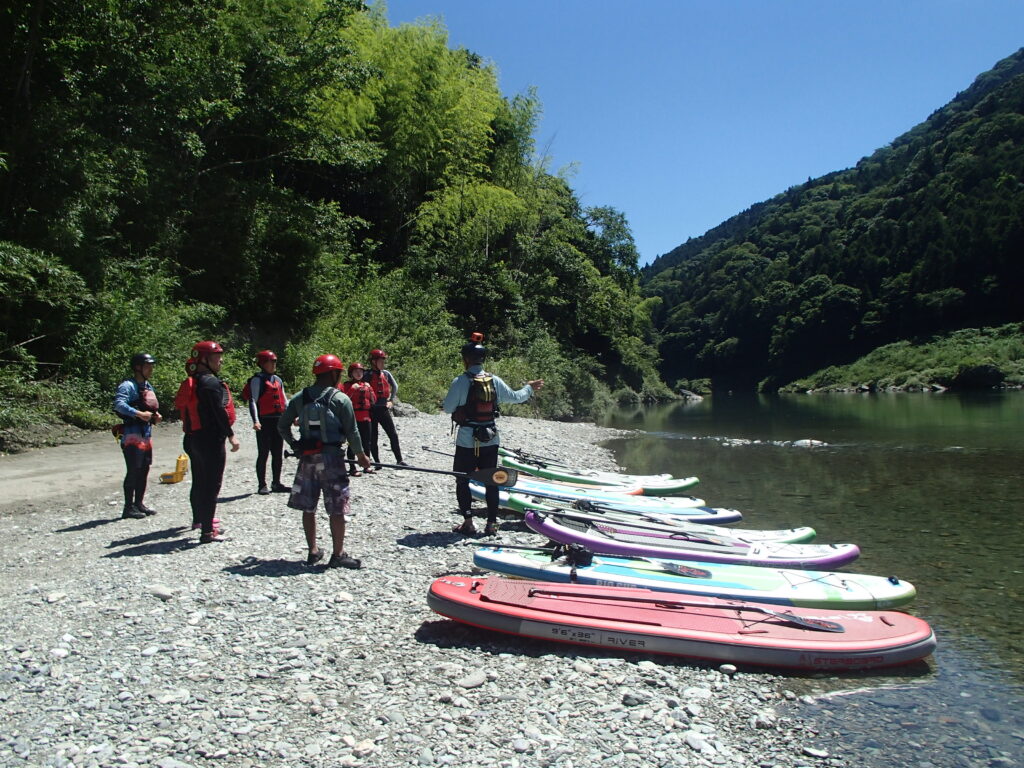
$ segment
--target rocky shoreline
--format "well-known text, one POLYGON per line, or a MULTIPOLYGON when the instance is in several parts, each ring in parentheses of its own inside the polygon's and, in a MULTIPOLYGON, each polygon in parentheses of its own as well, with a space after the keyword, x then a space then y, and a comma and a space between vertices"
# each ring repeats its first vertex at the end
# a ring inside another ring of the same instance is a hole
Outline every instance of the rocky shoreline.
MULTIPOLYGON (((285 507, 286 495, 256 496, 253 439, 246 434, 241 452, 230 455, 219 510, 229 541, 201 546, 187 527, 189 482, 156 486, 155 477, 173 468, 181 434, 169 424, 158 431, 150 504, 159 514, 144 520, 120 520, 120 480, 40 502, 8 504, 1 516, 4 623, 0 635, 0 766, 325 766, 576 766, 764 766, 843 765, 817 746, 814 727, 782 713, 799 697, 787 689, 787 678, 759 671, 636 655, 625 656, 503 636, 444 620, 426 608, 426 588, 436 575, 472 572, 472 547, 449 529, 456 520, 452 477, 388 470, 353 480, 353 511, 346 549, 364 561, 362 571, 307 569, 299 513, 285 507)), ((625 433, 587 425, 505 417, 502 422, 504 444, 592 466, 614 470, 613 457, 596 443, 625 433)), ((447 470, 450 460, 419 448, 452 449, 447 417, 420 414, 397 421, 404 452, 415 465, 447 470)), ((505 542, 537 543, 511 518, 503 522, 499 536, 505 542)), ((83 448, 98 454, 120 475, 120 452, 107 442, 83 448)), ((329 544, 325 516, 320 515, 320 543, 329 544)), ((295 462, 287 460, 284 479, 289 483, 295 462)))

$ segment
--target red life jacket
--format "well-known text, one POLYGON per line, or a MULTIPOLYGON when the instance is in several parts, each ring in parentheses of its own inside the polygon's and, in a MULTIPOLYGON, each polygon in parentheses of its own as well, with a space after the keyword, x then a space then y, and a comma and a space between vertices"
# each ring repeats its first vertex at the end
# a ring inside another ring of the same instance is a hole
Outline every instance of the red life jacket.
POLYGON ((385 376, 383 371, 373 370, 370 374, 370 383, 376 396, 376 402, 382 404, 389 400, 392 394, 390 382, 387 376, 385 376))
POLYGON ((282 414, 285 410, 287 405, 284 394, 283 381, 275 375, 271 376, 261 376, 257 374, 247 381, 242 393, 242 399, 247 402, 251 397, 251 384, 254 379, 261 379, 260 394, 256 403, 258 416, 274 416, 282 414))
MULTIPOLYGON (((174 400, 174 406, 181 413, 183 432, 190 434, 200 431, 203 427, 198 406, 197 384, 195 376, 189 376, 180 384, 174 400)), ((234 425, 236 416, 234 404, 229 387, 224 381, 219 381, 224 391, 222 403, 228 418, 229 425, 234 425)))
POLYGON ((357 421, 370 421, 369 411, 374 401, 374 392, 372 386, 368 383, 364 381, 353 381, 347 381, 342 384, 342 390, 351 400, 357 421))

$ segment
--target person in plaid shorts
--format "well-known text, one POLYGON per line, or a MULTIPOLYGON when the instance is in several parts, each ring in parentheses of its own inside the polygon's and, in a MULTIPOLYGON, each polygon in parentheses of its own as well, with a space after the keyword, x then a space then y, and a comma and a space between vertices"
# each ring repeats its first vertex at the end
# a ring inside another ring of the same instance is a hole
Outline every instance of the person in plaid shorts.
POLYGON ((318 357, 311 368, 316 380, 313 386, 305 388, 290 400, 278 424, 280 434, 300 459, 287 506, 303 512, 303 527, 308 548, 307 565, 313 566, 325 556, 317 542, 316 511, 321 495, 329 518, 333 549, 327 568, 361 568, 361 561, 344 552, 346 520, 350 513, 349 480, 345 464, 345 441, 351 446, 357 461, 366 470, 371 463, 364 451, 351 400, 338 387, 344 364, 334 355, 326 354, 318 357), (297 420, 300 434, 298 440, 294 435, 292 426, 297 420))

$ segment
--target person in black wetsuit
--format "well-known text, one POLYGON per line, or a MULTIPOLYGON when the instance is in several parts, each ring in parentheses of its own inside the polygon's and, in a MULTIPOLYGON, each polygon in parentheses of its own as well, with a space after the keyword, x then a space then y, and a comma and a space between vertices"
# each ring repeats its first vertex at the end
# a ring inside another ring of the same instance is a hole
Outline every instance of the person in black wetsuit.
MULTIPOLYGON (((479 469, 497 468, 500 436, 496 421, 499 405, 505 403, 524 403, 545 384, 542 379, 530 380, 518 390, 514 390, 499 377, 483 369, 488 350, 482 345, 483 335, 475 332, 460 351, 465 372, 454 379, 442 404, 442 410, 451 415, 458 427, 453 468, 454 472, 467 474, 479 469)), ((472 519, 472 500, 468 478, 461 477, 456 480, 456 498, 463 521, 453 529, 466 536, 477 533, 472 519)), ((499 509, 499 489, 495 486, 488 486, 485 495, 487 514, 484 535, 497 534, 497 517, 499 509)))
POLYGON ((138 519, 155 514, 155 510, 145 505, 143 501, 147 486, 148 475, 152 462, 152 426, 160 422, 159 404, 149 379, 152 375, 155 359, 151 354, 139 352, 133 355, 130 362, 133 376, 120 383, 113 402, 114 411, 123 418, 118 434, 126 466, 126 474, 123 482, 124 502, 122 517, 138 519))
POLYGON ((392 416, 393 403, 398 389, 397 382, 391 372, 384 368, 388 357, 387 353, 380 349, 373 349, 370 354, 370 372, 368 380, 374 392, 374 401, 370 411, 371 418, 370 449, 376 468, 380 468, 380 463, 378 443, 380 428, 384 430, 388 436, 391 449, 398 465, 405 466, 400 447, 398 434, 392 416))
POLYGON ((235 417, 234 406, 229 388, 217 375, 222 366, 223 348, 216 341, 201 341, 193 347, 192 356, 187 365, 190 375, 181 385, 175 404, 181 412, 185 434, 183 442, 184 448, 190 459, 192 471, 192 486, 190 494, 194 529, 201 528, 200 543, 223 542, 223 530, 216 516, 217 499, 221 486, 226 463, 225 438, 230 443, 232 452, 239 451, 240 444, 232 429, 235 417))
POLYGON ((256 436, 257 448, 256 471, 259 495, 266 495, 272 492, 287 492, 291 490, 280 481, 283 463, 283 440, 278 429, 278 421, 287 404, 287 397, 282 379, 276 375, 277 357, 271 349, 257 352, 256 361, 261 370, 250 378, 243 390, 256 436), (266 470, 268 457, 271 461, 272 475, 272 486, 268 487, 266 480, 266 470))

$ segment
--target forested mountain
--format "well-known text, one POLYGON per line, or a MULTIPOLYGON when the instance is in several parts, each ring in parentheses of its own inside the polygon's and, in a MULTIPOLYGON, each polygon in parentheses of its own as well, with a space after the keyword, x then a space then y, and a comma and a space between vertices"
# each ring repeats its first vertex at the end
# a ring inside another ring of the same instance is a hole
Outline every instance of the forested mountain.
POLYGON ((826 366, 847 362, 883 344, 961 328, 999 325, 1024 319, 1020 296, 1024 285, 1024 53, 1023 49, 1002 61, 922 123, 849 169, 806 182, 751 208, 663 256, 644 269, 642 280, 661 339, 662 372, 668 381, 710 378, 716 388, 773 388, 826 366))
POLYGON ((167 398, 194 339, 213 336, 229 343, 227 372, 240 380, 254 349, 287 346, 283 372, 294 381, 306 380, 312 357, 326 350, 359 361, 373 347, 387 347, 407 401, 434 407, 459 365, 456 351, 471 330, 485 332, 498 369, 515 379, 545 377, 550 383, 541 402, 548 416, 574 416, 612 393, 661 392, 649 319, 639 297, 637 255, 624 215, 608 207, 584 208, 570 186, 535 155, 534 130, 541 107, 530 92, 508 99, 499 90, 495 67, 466 49, 449 49, 446 30, 433 22, 389 28, 383 7, 368 8, 356 0, 84 0, 58 3, 30 0, 0 9, 0 345, 5 371, 0 388, 0 404, 59 396, 29 386, 43 377, 95 404, 106 402, 131 353, 144 348, 158 356, 157 389, 167 398))

